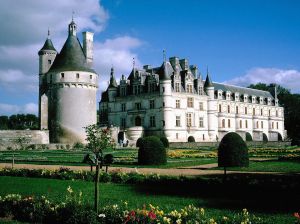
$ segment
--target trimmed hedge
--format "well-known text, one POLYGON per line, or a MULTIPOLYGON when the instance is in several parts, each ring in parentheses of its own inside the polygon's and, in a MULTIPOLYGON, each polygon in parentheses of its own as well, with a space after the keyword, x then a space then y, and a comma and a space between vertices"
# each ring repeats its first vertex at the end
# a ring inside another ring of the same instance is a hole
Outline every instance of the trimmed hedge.
POLYGON ((167 138, 163 136, 163 137, 160 138, 160 140, 163 144, 165 148, 169 148, 169 142, 167 138))
POLYGON ((218 148, 218 166, 221 167, 248 167, 249 165, 248 148, 246 144, 241 137, 241 136, 236 133, 233 132, 229 132, 231 133, 226 134, 221 141, 218 148))
POLYGON ((166 150, 163 144, 158 137, 154 136, 150 136, 142 139, 141 144, 139 148, 138 155, 138 163, 142 165, 159 165, 166 164, 167 162, 167 157, 166 150))

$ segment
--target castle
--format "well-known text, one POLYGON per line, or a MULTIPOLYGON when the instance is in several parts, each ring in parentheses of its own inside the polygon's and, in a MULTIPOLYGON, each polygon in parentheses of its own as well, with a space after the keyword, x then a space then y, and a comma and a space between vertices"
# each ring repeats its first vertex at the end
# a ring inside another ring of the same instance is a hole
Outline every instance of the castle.
POLYGON ((68 37, 59 54, 55 49, 48 33, 48 37, 42 49, 38 52, 39 58, 39 108, 40 130, 49 130, 50 142, 57 143, 67 143, 84 142, 86 137, 85 131, 84 127, 97 122, 96 109, 96 94, 98 87, 98 74, 92 69, 93 61, 93 33, 87 32, 83 32, 83 47, 77 37, 77 24, 72 20, 68 27, 68 37))
POLYGON ((110 80, 107 90, 103 92, 99 107, 100 115, 100 125, 114 127, 118 142, 134 142, 141 136, 149 135, 166 136, 170 142, 185 142, 189 141, 204 142, 220 141, 227 132, 237 132, 244 140, 263 141, 276 141, 281 140, 285 137, 284 122, 284 108, 279 106, 275 85, 272 94, 270 92, 212 82, 208 72, 204 81, 198 70, 197 66, 188 64, 188 60, 171 57, 168 62, 165 58, 161 66, 152 68, 146 64, 142 70, 134 67, 128 77, 122 76, 118 85, 116 81, 113 67, 111 71, 110 80))
MULTIPOLYGON (((167 62, 165 58, 161 66, 152 68, 148 64, 141 69, 134 67, 127 79, 123 74, 119 83, 115 80, 114 68, 111 69, 110 81, 107 90, 102 93, 99 105, 99 125, 112 127, 114 137, 116 141, 133 143, 141 136, 149 135, 166 136, 170 142, 185 142, 194 140, 198 142, 213 142, 221 140, 224 135, 229 132, 237 132, 245 140, 261 141, 265 140, 274 141, 281 140, 286 136, 284 128, 284 114, 283 107, 279 107, 275 85, 273 93, 269 92, 234 86, 213 82, 208 72, 204 81, 198 70, 197 66, 188 64, 188 60, 172 57, 167 62)), ((98 87, 98 74, 92 69, 93 61, 93 33, 83 31, 83 44, 82 46, 76 35, 77 27, 73 19, 68 27, 68 37, 59 54, 55 49, 49 35, 43 47, 39 52, 39 107, 40 130, 49 130, 50 142, 55 143, 67 143, 84 142, 86 137, 84 126, 97 123, 96 95, 98 87)))

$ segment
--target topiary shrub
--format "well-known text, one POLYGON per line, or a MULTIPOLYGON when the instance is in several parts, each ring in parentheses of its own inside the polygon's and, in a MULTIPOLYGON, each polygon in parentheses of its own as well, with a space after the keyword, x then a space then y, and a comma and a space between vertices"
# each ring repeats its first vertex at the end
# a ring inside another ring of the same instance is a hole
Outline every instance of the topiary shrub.
POLYGON ((220 167, 224 167, 224 171, 226 175, 226 167, 248 167, 249 165, 248 148, 241 136, 236 133, 232 132, 231 132, 227 134, 226 134, 221 141, 218 148, 218 166, 220 167))
POLYGON ((139 148, 138 155, 138 163, 142 165, 157 165, 166 164, 167 160, 166 150, 163 144, 158 137, 154 136, 151 136, 143 138, 141 145, 139 148))
POLYGON ((195 138, 193 136, 189 136, 188 138, 188 142, 195 142, 195 138))
POLYGON ((253 140, 251 134, 247 132, 246 133, 246 141, 252 141, 253 140))
POLYGON ((138 147, 139 148, 142 144, 143 138, 142 137, 138 138, 138 140, 136 142, 136 147, 138 147))
POLYGON ((111 165, 112 164, 114 160, 114 156, 111 154, 106 154, 103 159, 104 164, 109 165, 111 165))
POLYGON ((167 138, 163 136, 163 137, 160 138, 160 140, 163 144, 165 148, 168 148, 169 146, 169 142, 167 138))

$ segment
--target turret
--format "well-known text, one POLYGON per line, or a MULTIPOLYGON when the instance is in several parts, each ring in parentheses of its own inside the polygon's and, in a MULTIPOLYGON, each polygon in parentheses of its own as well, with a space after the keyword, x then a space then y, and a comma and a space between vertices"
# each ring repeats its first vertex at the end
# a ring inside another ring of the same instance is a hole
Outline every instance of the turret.
POLYGON ((214 99, 214 87, 210 78, 208 71, 207 70, 207 74, 206 79, 204 85, 205 90, 210 99, 214 99))
POLYGON ((173 72, 173 69, 170 63, 171 62, 168 62, 164 61, 162 65, 158 71, 159 78, 160 92, 161 95, 171 95, 171 76, 173 72))
POLYGON ((114 68, 112 67, 111 69, 110 80, 108 88, 108 96, 109 102, 110 102, 114 101, 117 94, 117 84, 116 80, 114 76, 114 68))
POLYGON ((43 46, 38 53, 39 57, 39 74, 43 74, 47 73, 52 65, 55 58, 57 54, 57 52, 53 45, 53 44, 50 38, 50 32, 48 29, 48 36, 43 46))

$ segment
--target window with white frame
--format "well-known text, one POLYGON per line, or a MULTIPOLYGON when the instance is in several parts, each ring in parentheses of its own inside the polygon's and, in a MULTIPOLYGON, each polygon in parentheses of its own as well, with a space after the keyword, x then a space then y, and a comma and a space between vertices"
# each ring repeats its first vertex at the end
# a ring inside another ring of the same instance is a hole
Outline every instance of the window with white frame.
POLYGON ((176 100, 176 108, 180 108, 180 100, 176 100))
POLYGON ((199 117, 199 127, 202 128, 204 127, 204 118, 203 117, 199 117))
POLYGON ((126 111, 126 105, 127 104, 123 103, 121 105, 121 111, 124 112, 126 111))
POLYGON ((180 116, 176 116, 176 127, 180 127, 181 125, 180 119, 181 121, 180 116))
POLYGON ((187 92, 189 93, 193 93, 193 85, 191 84, 187 84, 187 92))
POLYGON ((199 110, 202 111, 204 110, 203 102, 199 102, 199 110))
POLYGON ((180 83, 175 83, 175 92, 180 92, 180 83))
POLYGON ((192 125, 192 113, 187 113, 186 116, 186 123, 187 127, 191 127, 192 125))
POLYGON ((193 98, 192 97, 188 97, 187 100, 187 107, 192 108, 193 106, 193 98))

